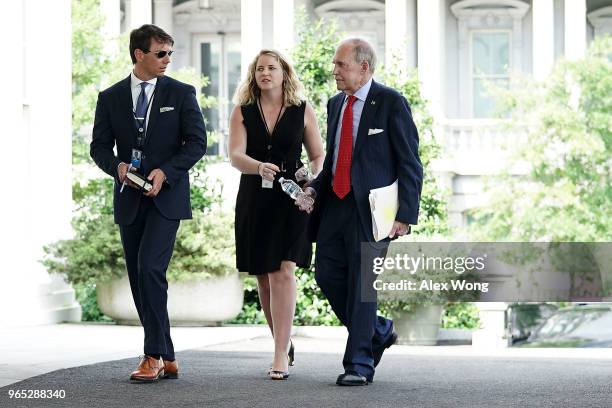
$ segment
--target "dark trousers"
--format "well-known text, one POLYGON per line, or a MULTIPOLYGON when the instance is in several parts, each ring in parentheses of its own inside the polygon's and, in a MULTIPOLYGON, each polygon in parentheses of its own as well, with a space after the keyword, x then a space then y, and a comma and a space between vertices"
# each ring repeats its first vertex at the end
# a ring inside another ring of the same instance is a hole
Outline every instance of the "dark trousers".
MULTIPOLYGON (((348 337, 343 362, 345 372, 356 372, 371 381, 374 375, 373 352, 381 348, 392 333, 393 321, 377 315, 377 302, 362 302, 362 285, 371 284, 369 276, 361 273, 362 252, 361 243, 367 241, 361 227, 353 194, 349 193, 342 201, 334 195, 329 201, 323 211, 317 239, 315 265, 316 270, 315 277, 322 291, 329 301, 338 318, 348 328, 348 337), (365 275, 367 282, 361 281, 365 275)), ((383 249, 376 251, 366 251, 369 256, 385 256, 387 247, 383 245, 383 249)))
POLYGON ((123 246, 132 294, 141 323, 144 329, 144 354, 151 355, 159 354, 166 360, 175 360, 173 344, 170 335, 170 327, 167 309, 167 294, 168 284, 166 278, 166 272, 172 254, 176 236, 180 221, 167 219, 160 214, 151 198, 142 197, 139 210, 135 221, 129 226, 120 225, 120 233, 123 246))

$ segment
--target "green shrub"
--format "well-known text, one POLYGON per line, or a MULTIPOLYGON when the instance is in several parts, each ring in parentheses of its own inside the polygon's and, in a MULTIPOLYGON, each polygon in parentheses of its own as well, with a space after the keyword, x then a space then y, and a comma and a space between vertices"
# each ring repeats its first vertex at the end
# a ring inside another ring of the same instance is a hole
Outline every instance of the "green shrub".
MULTIPOLYGON (((321 292, 314 278, 314 270, 298 268, 296 271, 297 295, 296 304, 296 310, 294 318, 294 324, 298 326, 313 325, 338 325, 340 324, 327 300, 321 292)), ((266 324, 265 317, 259 303, 256 278, 249 276, 244 279, 244 289, 245 293, 243 309, 239 315, 229 323, 256 324, 266 324)))
POLYGON ((442 319, 442 323, 441 327, 448 329, 454 328, 461 329, 478 329, 480 322, 478 315, 478 309, 471 303, 448 303, 445 307, 442 319))
POLYGON ((98 305, 96 294, 96 286, 95 282, 90 282, 88 283, 77 283, 73 284, 77 300, 81 306, 82 310, 82 321, 112 322, 114 320, 103 314, 98 305))
POLYGON ((296 312, 294 319, 294 323, 299 326, 310 325, 341 325, 332 309, 328 301, 321 291, 314 278, 314 271, 309 269, 298 269, 296 272, 298 297, 297 295, 296 312))

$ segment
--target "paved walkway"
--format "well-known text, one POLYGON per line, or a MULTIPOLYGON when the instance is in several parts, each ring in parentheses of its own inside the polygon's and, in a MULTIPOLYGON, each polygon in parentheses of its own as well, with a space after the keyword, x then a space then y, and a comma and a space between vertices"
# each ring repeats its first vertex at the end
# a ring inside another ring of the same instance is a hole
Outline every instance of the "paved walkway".
POLYGON ((173 333, 181 366, 181 378, 152 384, 130 384, 126 376, 136 366, 142 329, 134 327, 88 325, 59 325, 34 328, 13 329, 0 339, 3 362, 0 366, 1 378, 24 378, 44 373, 0 388, 0 407, 197 407, 205 406, 240 407, 490 407, 612 407, 612 349, 536 349, 476 350, 469 346, 414 347, 394 346, 384 356, 373 384, 355 389, 334 386, 335 377, 342 371, 341 362, 345 335, 342 328, 324 329, 311 328, 299 329, 294 338, 296 349, 296 363, 287 382, 267 380, 266 370, 272 355, 272 342, 265 327, 175 328, 173 333), (65 390, 64 399, 9 399, 9 390, 65 390))

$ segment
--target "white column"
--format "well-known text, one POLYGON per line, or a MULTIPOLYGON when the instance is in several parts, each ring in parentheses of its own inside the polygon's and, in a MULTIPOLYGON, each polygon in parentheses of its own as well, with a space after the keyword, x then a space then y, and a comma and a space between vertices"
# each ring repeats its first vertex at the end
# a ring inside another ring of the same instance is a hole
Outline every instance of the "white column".
POLYGON ((262 25, 263 27, 262 16, 263 12, 262 5, 262 0, 241 0, 241 77, 245 79, 249 64, 256 54, 262 48, 263 38, 262 25))
POLYGON ((431 111, 435 119, 440 119, 442 112, 442 100, 441 95, 443 84, 443 70, 442 70, 444 46, 444 31, 443 20, 444 2, 440 0, 418 0, 417 5, 418 47, 418 73, 421 84, 421 90, 424 97, 430 101, 431 111))
MULTIPOLYGON (((0 15, 0 24, 6 32, 11 32, 11 41, 14 54, 11 63, 3 66, 3 76, 11 80, 4 81, 3 88, 4 97, 0 98, 0 114, 2 119, 3 145, 3 151, 13 153, 4 155, 0 163, 0 172, 6 175, 15 173, 15 169, 23 169, 23 155, 27 148, 27 141, 24 135, 24 112, 26 108, 25 81, 25 53, 26 39, 24 21, 24 10, 25 6, 22 1, 12 2, 3 3, 0 15)), ((23 226, 28 212, 23 199, 8 199, 9 196, 16 197, 23 197, 27 194, 26 185, 19 177, 4 177, 2 188, 6 195, 7 199, 0 200, 0 210, 5 216, 2 221, 2 232, 0 236, 0 254, 3 264, 0 268, 0 278, 4 282, 3 286, 9 289, 12 282, 31 279, 27 272, 22 269, 21 261, 29 256, 22 246, 26 242, 27 232, 23 226)), ((10 313, 10 304, 4 296, 0 296, 0 326, 2 326, 3 313, 10 313)), ((10 295, 14 290, 6 290, 5 295, 10 295)))
POLYGON ((564 12, 565 40, 565 57, 569 59, 579 59, 584 57, 587 45, 586 28, 586 0, 565 0, 564 12))
POLYGON ((295 33, 294 24, 295 0, 241 0, 241 73, 244 78, 250 63, 256 54, 263 48, 274 48, 285 54, 289 53, 294 44, 295 33))
POLYGON ((472 335, 472 347, 479 349, 495 349, 506 348, 511 345, 511 340, 506 327, 506 313, 508 305, 503 302, 474 302, 479 310, 480 328, 474 331, 472 335))
POLYGON ((42 245, 71 234, 70 222, 72 214, 72 129, 71 26, 71 8, 62 2, 51 2, 27 1, 35 4, 28 10, 29 34, 26 60, 32 68, 37 69, 39 60, 54 60, 52 66, 48 67, 45 76, 36 75, 36 71, 28 69, 26 79, 28 83, 29 117, 29 166, 32 182, 39 181, 42 175, 45 180, 54 180, 48 183, 35 183, 37 188, 28 188, 30 195, 28 202, 31 207, 29 219, 31 226, 29 242, 34 253, 42 254, 42 245), (50 33, 38 27, 48 27, 48 21, 54 21, 52 33, 62 47, 36 47, 48 40, 50 33), (52 82, 44 78, 53 78, 52 82))
POLYGON ((407 0, 407 13, 408 17, 407 22, 407 66, 410 68, 417 68, 417 0, 407 0))
POLYGON ((411 68, 416 67, 417 37, 416 12, 416 0, 386 0, 385 5, 385 63, 388 67, 396 57, 401 65, 411 68))
POLYGON ((0 268, 0 277, 3 287, 8 288, 0 298, 0 326, 51 323, 60 310, 75 310, 74 318, 80 319, 80 309, 74 305, 55 304, 50 276, 39 261, 43 255, 43 246, 71 235, 72 196, 71 147, 71 11, 70 2, 45 2, 26 0, 3 4, 3 12, 0 16, 0 25, 13 34, 16 55, 11 64, 7 64, 5 76, 12 78, 5 83, 0 105, 4 132, 7 136, 3 138, 5 152, 11 152, 0 161, 0 172, 13 176, 4 178, 3 190, 7 192, 7 199, 0 201, 0 210, 5 214, 0 237, 0 254, 3 264, 0 268), (53 60, 42 77, 39 73, 39 60, 53 60), (53 37, 57 47, 39 47, 53 37))
POLYGON ((532 8, 533 18, 533 75, 536 80, 542 80, 546 78, 552 69, 554 62, 554 0, 533 0, 532 8))
POLYGON ((402 67, 406 64, 407 56, 408 24, 407 0, 385 0, 385 54, 386 58, 385 65, 390 66, 395 59, 402 67))
POLYGON ((160 27, 166 32, 171 35, 173 35, 173 0, 154 0, 154 24, 160 27))
POLYGON ((104 18, 104 24, 102 28, 102 33, 104 40, 104 50, 107 55, 111 55, 118 51, 118 44, 117 40, 120 34, 121 17, 120 0, 100 0, 100 11, 104 18))
POLYGON ((127 0, 126 3, 126 9, 129 9, 129 12, 126 17, 130 17, 128 18, 126 26, 129 32, 130 31, 143 25, 152 23, 152 7, 151 0, 127 0))
POLYGON ((288 55, 294 44, 294 38, 295 32, 294 23, 295 7, 294 0, 273 0, 273 48, 274 48, 288 55))

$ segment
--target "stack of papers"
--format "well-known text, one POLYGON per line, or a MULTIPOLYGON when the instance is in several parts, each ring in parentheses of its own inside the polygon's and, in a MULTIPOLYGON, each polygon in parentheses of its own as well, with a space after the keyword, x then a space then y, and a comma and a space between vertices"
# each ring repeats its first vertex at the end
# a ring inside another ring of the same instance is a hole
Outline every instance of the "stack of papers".
POLYGON ((373 235, 376 242, 380 241, 388 237, 392 229, 397 213, 399 207, 398 194, 398 182, 397 179, 394 183, 388 186, 370 190, 369 201, 371 210, 372 220, 373 235))

